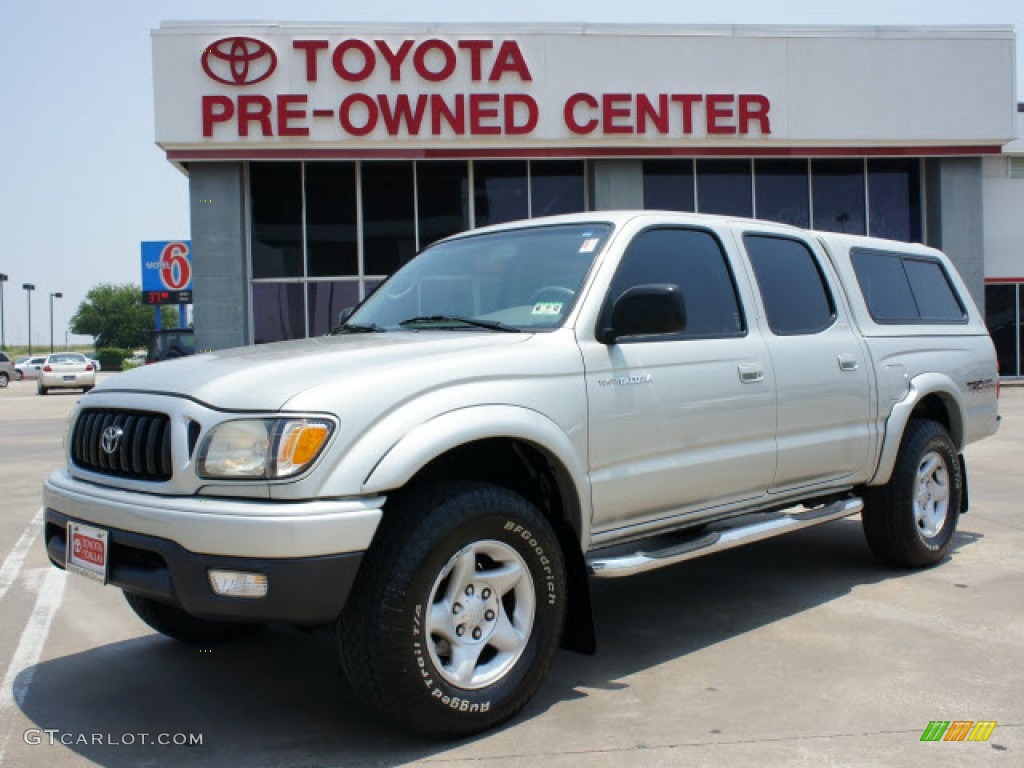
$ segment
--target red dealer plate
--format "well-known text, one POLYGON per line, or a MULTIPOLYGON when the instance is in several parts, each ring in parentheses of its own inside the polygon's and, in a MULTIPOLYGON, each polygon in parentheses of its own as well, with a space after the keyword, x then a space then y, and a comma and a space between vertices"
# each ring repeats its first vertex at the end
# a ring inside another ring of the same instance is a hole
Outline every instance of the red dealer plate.
POLYGON ((70 571, 103 583, 107 582, 109 544, 107 531, 75 522, 69 522, 67 532, 67 548, 66 567, 70 571))

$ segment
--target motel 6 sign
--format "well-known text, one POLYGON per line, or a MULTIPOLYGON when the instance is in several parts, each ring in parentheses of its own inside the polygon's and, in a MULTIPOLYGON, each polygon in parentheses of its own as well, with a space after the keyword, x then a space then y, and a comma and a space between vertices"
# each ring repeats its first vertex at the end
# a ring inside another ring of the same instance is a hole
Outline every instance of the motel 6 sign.
POLYGON ((192 304, 192 294, 191 242, 187 240, 175 241, 146 241, 141 243, 142 267, 142 286, 143 302, 148 305, 177 304, 192 304))

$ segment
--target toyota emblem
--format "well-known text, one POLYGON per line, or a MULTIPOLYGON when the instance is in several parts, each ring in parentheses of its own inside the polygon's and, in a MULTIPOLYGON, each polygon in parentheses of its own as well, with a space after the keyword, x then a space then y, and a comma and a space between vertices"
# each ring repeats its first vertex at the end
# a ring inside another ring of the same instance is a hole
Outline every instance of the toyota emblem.
POLYGON ((234 36, 221 39, 210 44, 202 53, 201 62, 203 69, 210 78, 223 84, 240 86, 258 83, 270 77, 276 69, 277 57, 273 49, 265 42, 249 37, 234 36))
POLYGON ((111 426, 104 429, 101 439, 101 449, 108 455, 114 454, 117 450, 124 432, 122 428, 118 426, 111 426))

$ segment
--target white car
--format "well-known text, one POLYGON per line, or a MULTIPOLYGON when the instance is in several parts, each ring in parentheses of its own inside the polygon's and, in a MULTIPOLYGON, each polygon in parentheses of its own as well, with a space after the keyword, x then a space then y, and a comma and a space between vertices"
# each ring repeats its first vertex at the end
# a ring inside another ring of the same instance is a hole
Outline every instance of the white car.
POLYGON ((15 364, 15 379, 17 380, 38 378, 40 374, 42 366, 45 360, 45 356, 32 357, 24 358, 15 364))
POLYGON ((44 396, 52 389, 64 388, 81 389, 85 392, 90 391, 95 385, 95 376, 96 368, 83 354, 67 352, 50 354, 44 360, 38 376, 37 393, 44 396))

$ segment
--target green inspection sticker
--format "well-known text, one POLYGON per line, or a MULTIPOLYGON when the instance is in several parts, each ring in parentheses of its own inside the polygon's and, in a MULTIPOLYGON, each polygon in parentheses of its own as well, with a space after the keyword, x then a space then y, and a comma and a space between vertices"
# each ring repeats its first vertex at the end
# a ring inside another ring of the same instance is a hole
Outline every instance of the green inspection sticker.
POLYGON ((536 304, 535 304, 532 310, 532 314, 537 315, 560 315, 562 311, 563 303, 559 302, 541 302, 536 304))

